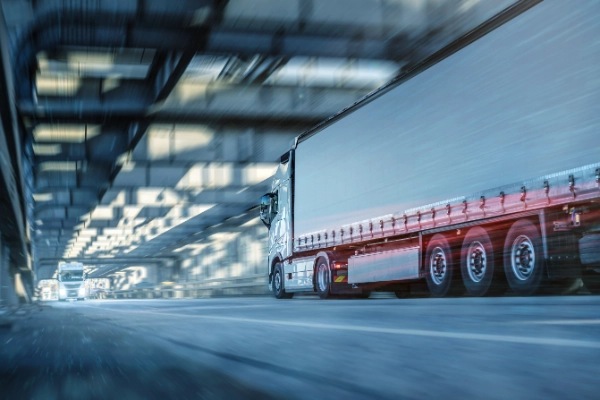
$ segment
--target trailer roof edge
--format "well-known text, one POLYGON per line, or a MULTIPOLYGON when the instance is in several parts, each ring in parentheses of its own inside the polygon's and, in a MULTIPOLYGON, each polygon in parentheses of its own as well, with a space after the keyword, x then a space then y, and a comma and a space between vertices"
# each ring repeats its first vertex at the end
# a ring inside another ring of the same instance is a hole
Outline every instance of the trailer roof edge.
POLYGON ((544 0, 520 0, 515 3, 460 37, 441 49, 391 80, 382 86, 364 96, 349 106, 343 109, 295 138, 294 149, 301 143, 354 111, 361 106, 374 100, 382 95, 414 77, 462 49, 518 16, 544 0))

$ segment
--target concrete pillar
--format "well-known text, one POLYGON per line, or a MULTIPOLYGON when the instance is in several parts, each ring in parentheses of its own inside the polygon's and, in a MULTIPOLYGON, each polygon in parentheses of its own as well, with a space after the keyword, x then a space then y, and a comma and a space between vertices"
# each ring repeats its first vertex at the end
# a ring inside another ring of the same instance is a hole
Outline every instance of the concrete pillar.
POLYGON ((18 299, 15 292, 15 284, 10 272, 10 258, 9 249, 4 244, 0 237, 0 306, 14 305, 18 303, 18 299))
POLYGON ((15 272, 12 279, 14 283, 15 294, 19 302, 23 304, 28 303, 32 300, 29 288, 29 274, 21 272, 15 272))
POLYGON ((146 280, 148 282, 155 285, 159 283, 158 270, 158 266, 155 264, 150 265, 146 266, 147 271, 146 280))
POLYGON ((180 282, 182 277, 181 276, 181 262, 180 260, 176 260, 177 261, 174 261, 171 270, 172 268, 172 280, 175 282, 180 282))

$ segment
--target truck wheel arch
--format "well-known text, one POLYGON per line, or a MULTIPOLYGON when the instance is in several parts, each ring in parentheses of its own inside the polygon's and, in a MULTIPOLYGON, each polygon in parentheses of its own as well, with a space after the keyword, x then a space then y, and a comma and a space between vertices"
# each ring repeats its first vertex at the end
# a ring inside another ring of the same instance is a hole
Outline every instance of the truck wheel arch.
POLYGON ((282 263, 283 265, 283 260, 280 253, 277 253, 271 260, 269 270, 269 277, 272 276, 275 266, 278 263, 282 263))
POLYGON ((313 287, 313 291, 317 292, 316 281, 316 273, 317 263, 320 258, 322 258, 326 260, 328 266, 331 266, 331 260, 335 259, 334 258, 334 253, 327 251, 319 251, 315 256, 315 258, 313 264, 313 272, 312 279, 313 287))

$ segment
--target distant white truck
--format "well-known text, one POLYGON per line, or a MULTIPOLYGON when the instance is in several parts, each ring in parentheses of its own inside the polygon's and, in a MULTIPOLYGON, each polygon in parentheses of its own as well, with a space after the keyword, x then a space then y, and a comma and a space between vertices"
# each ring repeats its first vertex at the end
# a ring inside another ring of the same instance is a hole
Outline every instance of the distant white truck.
POLYGON ((51 289, 48 287, 43 287, 41 293, 41 300, 50 300, 51 298, 51 289))
POLYGON ((59 301, 64 301, 68 299, 83 300, 86 298, 85 277, 84 267, 82 263, 59 263, 58 268, 58 297, 59 301))

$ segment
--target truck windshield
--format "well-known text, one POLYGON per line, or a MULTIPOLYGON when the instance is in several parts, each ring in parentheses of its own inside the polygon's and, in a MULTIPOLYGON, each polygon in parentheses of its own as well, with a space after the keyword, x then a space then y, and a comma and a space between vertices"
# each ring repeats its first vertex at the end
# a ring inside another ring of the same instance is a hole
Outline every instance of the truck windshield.
POLYGON ((60 278, 62 282, 82 281, 83 279, 83 272, 81 271, 67 271, 69 272, 64 272, 60 274, 60 278))

